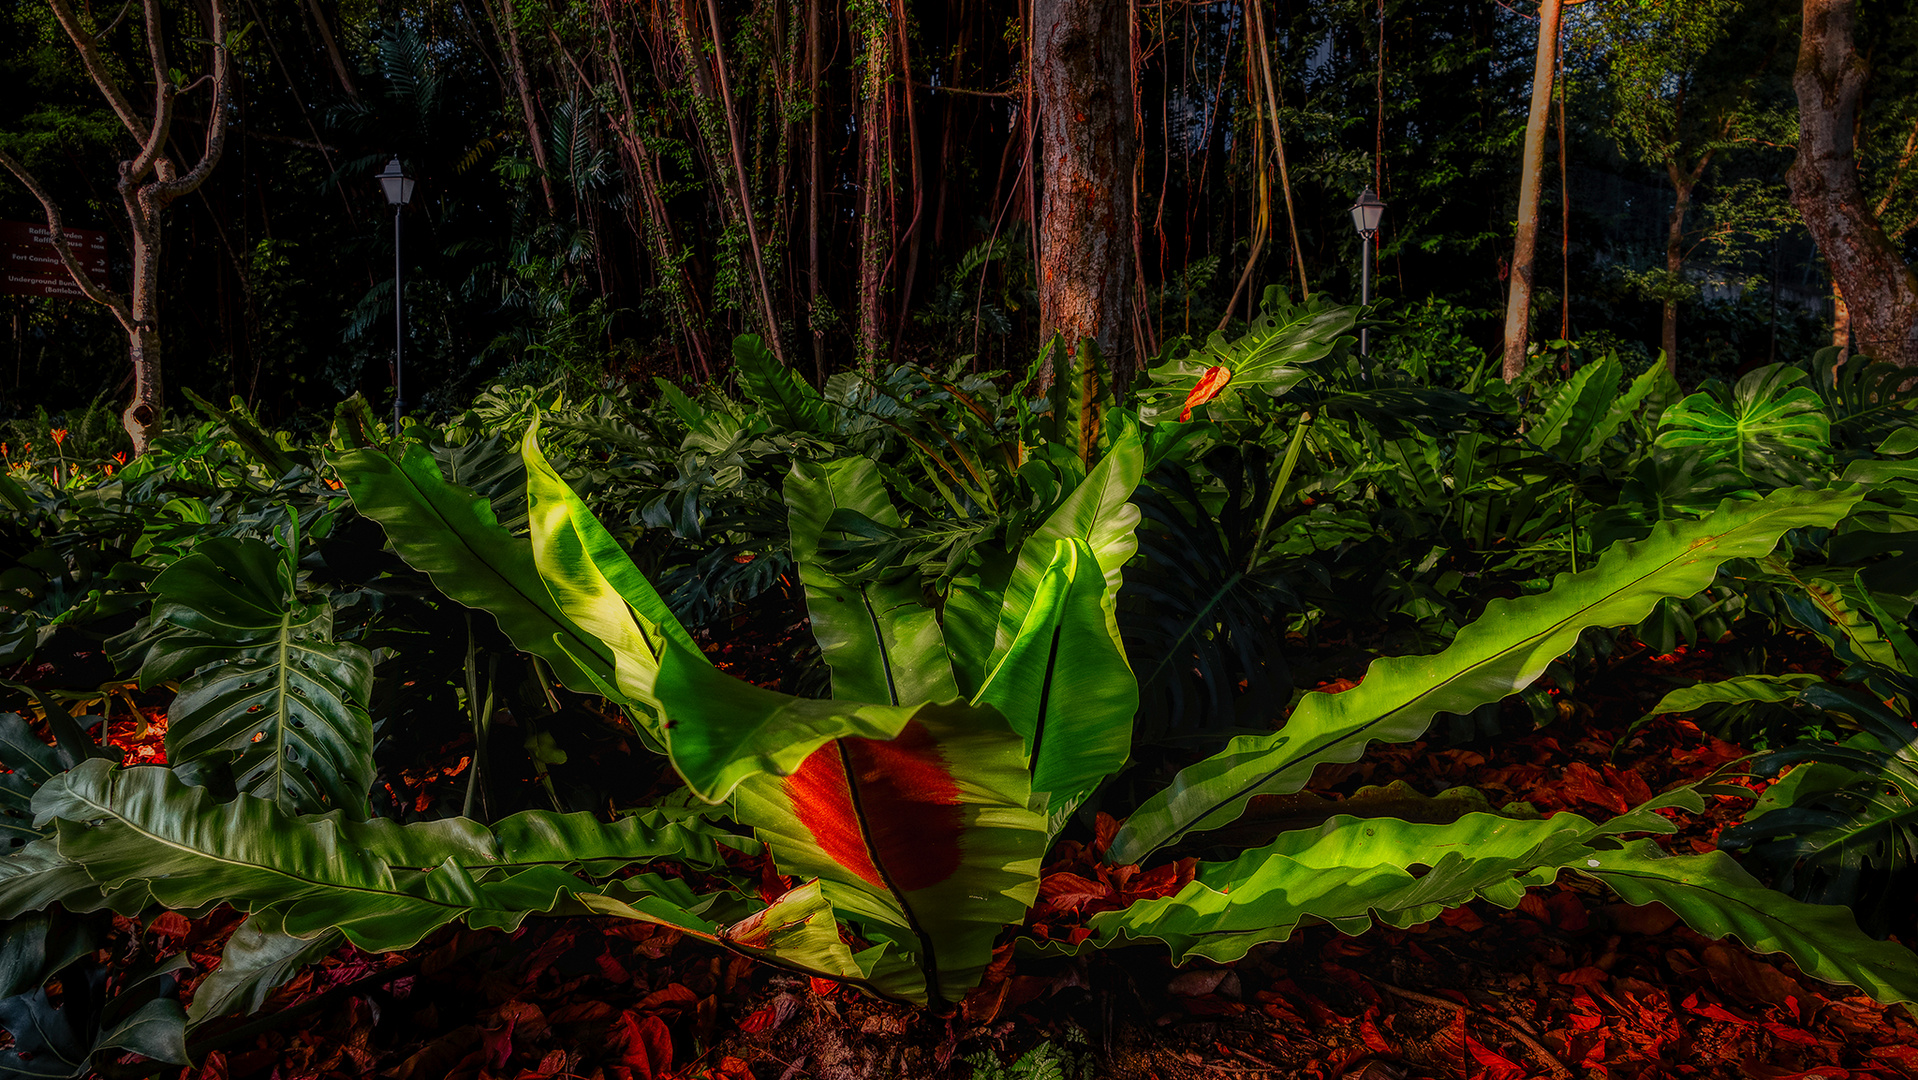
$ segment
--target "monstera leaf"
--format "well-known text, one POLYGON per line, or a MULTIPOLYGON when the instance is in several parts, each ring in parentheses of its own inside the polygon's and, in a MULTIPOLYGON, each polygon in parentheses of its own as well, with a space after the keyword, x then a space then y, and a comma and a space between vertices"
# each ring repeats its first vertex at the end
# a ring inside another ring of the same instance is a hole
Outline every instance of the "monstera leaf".
POLYGON ((211 538, 162 572, 151 585, 156 598, 151 622, 163 628, 150 637, 138 677, 142 688, 187 676, 170 708, 166 746, 170 762, 184 764, 230 755, 238 789, 274 801, 289 813, 339 808, 358 818, 369 815, 367 792, 373 778, 371 722, 365 708, 372 682, 371 654, 356 644, 332 641, 333 610, 325 600, 304 601, 297 595, 293 557, 254 539, 211 538))
POLYGON ((1234 738, 1222 752, 1181 771, 1167 789, 1147 800, 1129 819, 1107 853, 1113 863, 1136 862, 1155 849, 1191 831, 1216 828, 1237 819, 1253 794, 1296 792, 1321 762, 1357 760, 1370 740, 1403 741, 1418 737, 1440 711, 1461 714, 1524 689, 1551 661, 1571 649, 1586 627, 1630 625, 1645 617, 1661 598, 1689 596, 1710 584, 1723 560, 1766 555, 1789 528, 1836 524, 1861 496, 1785 489, 1755 503, 1727 503, 1704 522, 1662 522, 1645 541, 1616 544, 1580 575, 1559 575, 1550 593, 1509 601, 1495 598, 1478 621, 1463 629, 1450 647, 1433 656, 1392 658, 1374 662, 1360 685, 1342 694, 1307 693, 1279 733, 1234 738))
POLYGON ((1804 379, 1803 371, 1783 365, 1770 365, 1745 374, 1730 391, 1716 381, 1664 411, 1656 446, 1670 449, 1699 448, 1708 462, 1724 462, 1749 477, 1793 483, 1810 477, 1809 466, 1826 459, 1831 426, 1818 393, 1809 386, 1793 385, 1804 379))

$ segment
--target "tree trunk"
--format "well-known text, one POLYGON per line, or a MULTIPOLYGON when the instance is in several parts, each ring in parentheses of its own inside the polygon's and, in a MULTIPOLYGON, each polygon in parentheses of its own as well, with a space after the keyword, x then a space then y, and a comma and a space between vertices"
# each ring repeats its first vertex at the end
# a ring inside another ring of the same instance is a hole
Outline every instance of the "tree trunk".
POLYGON ((1801 46, 1793 82, 1800 108, 1799 152, 1787 173, 1791 198, 1824 255, 1849 308, 1852 332, 1860 352, 1906 367, 1918 366, 1918 281, 1884 231, 1859 182, 1853 137, 1867 76, 1866 65, 1853 44, 1855 0, 1804 0, 1801 46))
POLYGON ((870 8, 857 16, 852 32, 859 45, 861 65, 858 114, 859 213, 856 334, 855 339, 856 360, 862 371, 875 371, 887 342, 884 294, 887 267, 893 247, 894 202, 891 163, 892 116, 890 107, 891 35, 885 16, 870 8))
POLYGON ((507 64, 521 109, 532 155, 539 172, 541 190, 550 215, 557 217, 557 207, 544 140, 526 72, 517 30, 517 22, 512 0, 501 0, 501 14, 495 29, 506 51, 507 64))
POLYGON ((1849 359, 1851 348, 1851 328, 1850 311, 1839 286, 1834 282, 1832 292, 1834 315, 1832 345, 1839 349, 1838 362, 1842 363, 1849 359))
POLYGON ((1039 226, 1040 246, 1039 287, 1041 338, 1061 335, 1065 348, 1057 355, 1073 357, 1080 339, 1092 339, 1117 374, 1130 365, 1128 300, 1132 293, 1130 174, 1134 156, 1130 47, 1126 5, 1105 0, 1035 0, 1033 7, 1033 74, 1042 129, 1043 197, 1039 226))
POLYGON ((1677 321, 1679 300, 1675 292, 1683 282, 1684 258, 1684 224, 1694 186, 1674 168, 1671 170, 1675 199, 1674 208, 1669 216, 1666 249, 1667 292, 1663 303, 1661 327, 1661 346, 1668 371, 1676 375, 1677 321))
POLYGON ((1543 180, 1545 131, 1551 104, 1562 0, 1541 0, 1532 95, 1523 148, 1514 255, 1511 267, 1504 338, 1503 377, 1509 381, 1520 376, 1525 368, 1535 270, 1540 197, 1543 180))

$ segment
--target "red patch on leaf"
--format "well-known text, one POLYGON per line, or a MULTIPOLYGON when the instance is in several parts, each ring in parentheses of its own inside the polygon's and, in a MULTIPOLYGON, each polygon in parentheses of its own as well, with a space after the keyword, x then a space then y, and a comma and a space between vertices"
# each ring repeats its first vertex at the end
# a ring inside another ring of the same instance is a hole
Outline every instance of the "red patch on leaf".
POLYGON ((921 722, 911 721, 894 740, 845 739, 815 751, 785 783, 785 789, 804 825, 825 853, 863 881, 879 890, 891 886, 908 893, 948 880, 961 864, 960 838, 964 815, 959 788, 930 730, 921 722))
POLYGON ((1209 401, 1222 391, 1232 378, 1232 372, 1223 366, 1213 366, 1208 368, 1184 401, 1184 406, 1179 418, 1181 422, 1189 421, 1194 408, 1209 401))

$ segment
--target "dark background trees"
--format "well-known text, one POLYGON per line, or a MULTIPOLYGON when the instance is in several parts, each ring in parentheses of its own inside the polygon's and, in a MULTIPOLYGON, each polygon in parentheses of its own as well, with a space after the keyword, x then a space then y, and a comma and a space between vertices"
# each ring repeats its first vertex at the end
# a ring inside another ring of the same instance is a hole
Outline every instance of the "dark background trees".
MULTIPOLYGON (((733 334, 760 333, 811 379, 887 357, 1005 367, 1024 363, 1054 326, 1098 338, 1113 357, 1149 359, 1171 339, 1246 318, 1264 286, 1355 299, 1358 244, 1344 210, 1367 183, 1389 202, 1375 278, 1379 295, 1490 350, 1499 344, 1537 31, 1531 8, 1466 0, 1094 5, 885 0, 324 0, 271 4, 238 0, 225 43, 235 72, 225 154, 201 186, 171 207, 161 282, 169 383, 220 401, 232 393, 281 423, 345 394, 391 395, 391 231, 373 174, 396 153, 420 185, 404 216, 409 408, 450 410, 490 384, 722 374, 733 334), (1097 221, 1046 234, 1047 212, 1079 204, 1058 197, 1073 161, 1051 153, 1060 136, 1105 152, 1097 221), (1096 327, 1061 319, 1061 285, 1098 291, 1096 327)), ((1828 334, 1830 277, 1783 195, 1797 140, 1798 0, 1666 0, 1675 18, 1719 19, 1723 29, 1677 59, 1622 50, 1616 0, 1567 6, 1567 43, 1548 137, 1529 340, 1573 339, 1640 363, 1675 343, 1681 380, 1799 353, 1828 334), (1618 97, 1639 84, 1670 90, 1704 126, 1663 143, 1636 138, 1672 110, 1635 121, 1618 97), (1655 152, 1676 144, 1687 195, 1673 270, 1673 165, 1655 152)), ((20 3, 0 14, 0 145, 60 197, 67 224, 114 235, 114 287, 126 285, 133 242, 113 186, 127 144, 48 7, 20 3)), ((125 337, 107 312, 85 302, 5 296, 9 351, 0 361, 0 416, 128 398, 125 337)), ((1861 188, 1898 259, 1911 264, 1913 87, 1887 4, 1859 11, 1861 188)), ((77 7, 134 98, 152 95, 136 20, 77 7)), ((203 70, 205 3, 161 3, 176 53, 203 70)), ((182 159, 205 140, 206 87, 172 133, 182 159)), ((0 218, 38 221, 38 201, 13 181, 0 186, 0 218)))

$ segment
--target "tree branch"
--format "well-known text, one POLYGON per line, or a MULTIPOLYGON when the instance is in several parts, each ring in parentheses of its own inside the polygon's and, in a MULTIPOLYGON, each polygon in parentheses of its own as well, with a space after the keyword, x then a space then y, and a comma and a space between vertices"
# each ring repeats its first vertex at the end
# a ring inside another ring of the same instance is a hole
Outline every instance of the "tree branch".
POLYGON ((75 45, 86 69, 123 124, 135 139, 143 139, 145 135, 135 111, 106 68, 97 50, 95 40, 79 23, 66 0, 47 0, 57 19, 75 45))
MULTIPOLYGON (((210 0, 211 19, 210 36, 213 43, 213 100, 209 109, 209 123, 201 159, 187 174, 171 180, 164 178, 156 185, 157 193, 168 199, 178 198, 197 189, 217 164, 223 152, 227 126, 225 117, 231 92, 230 59, 226 45, 224 29, 225 15, 224 0, 210 0)), ((147 0, 157 14, 158 0, 147 0)))
POLYGON ((0 166, 12 173, 41 203, 45 213, 52 243, 70 275, 88 298, 108 308, 128 333, 132 332, 134 324, 126 299, 96 284, 83 269, 66 239, 60 211, 48 193, 22 164, 0 149, 0 166))
MULTIPOLYGON (((143 12, 146 23, 147 43, 154 81, 154 101, 152 125, 143 140, 139 152, 130 164, 123 165, 122 183, 138 183, 152 171, 166 144, 170 131, 174 100, 176 91, 170 80, 158 0, 143 0, 143 12)), ((214 6, 216 26, 211 37, 216 43, 221 39, 218 30, 219 8, 214 6)), ((173 178, 162 174, 160 180, 165 181, 173 178)))

